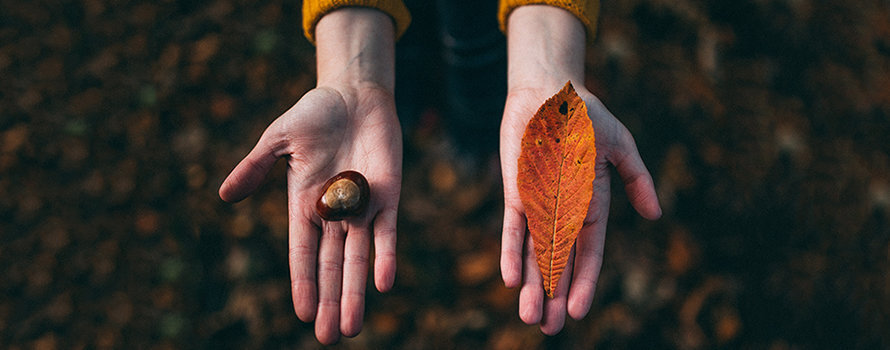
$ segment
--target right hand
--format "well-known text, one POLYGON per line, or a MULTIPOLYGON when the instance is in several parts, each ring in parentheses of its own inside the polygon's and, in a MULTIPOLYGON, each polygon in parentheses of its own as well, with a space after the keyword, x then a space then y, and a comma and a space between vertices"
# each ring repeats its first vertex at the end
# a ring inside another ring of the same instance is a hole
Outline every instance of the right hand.
POLYGON ((323 344, 335 343, 340 335, 353 336, 359 333, 362 323, 370 241, 373 232, 375 251, 375 283, 379 291, 384 292, 392 288, 395 272, 396 220, 401 178, 401 134, 391 93, 375 88, 351 89, 344 92, 322 86, 309 92, 303 98, 268 127, 253 150, 239 163, 220 188, 220 197, 227 201, 239 201, 255 191, 279 157, 287 159, 287 182, 289 225, 289 257, 294 307, 298 317, 305 322, 316 321, 316 335, 323 344), (361 216, 337 222, 323 221, 315 211, 315 204, 326 180, 344 170, 357 170, 368 179, 372 192, 368 210, 361 216))
POLYGON ((393 23, 388 16, 376 10, 364 8, 344 8, 326 14, 316 26, 318 86, 304 95, 293 107, 270 124, 254 148, 236 167, 221 186, 220 197, 227 201, 239 201, 254 192, 279 158, 287 159, 287 182, 289 225, 289 259, 294 307, 297 316, 305 322, 315 321, 316 336, 322 344, 333 344, 342 335, 352 337, 361 331, 369 259, 370 241, 373 234, 375 251, 374 278, 377 289, 383 293, 392 287, 395 275, 396 221, 401 182, 402 140, 394 102, 393 23), (336 222, 323 221, 315 211, 315 204, 327 179, 344 170, 356 170, 366 177, 372 189, 368 208, 363 215, 336 222))

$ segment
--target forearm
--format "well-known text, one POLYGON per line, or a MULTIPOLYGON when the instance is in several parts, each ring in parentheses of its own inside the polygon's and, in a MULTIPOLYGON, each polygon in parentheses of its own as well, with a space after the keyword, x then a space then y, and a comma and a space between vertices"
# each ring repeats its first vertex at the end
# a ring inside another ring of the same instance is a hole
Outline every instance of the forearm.
POLYGON ((579 85, 584 83, 584 65, 586 49, 585 38, 585 28, 578 18, 564 9, 543 5, 526 5, 513 10, 507 20, 508 56, 508 91, 512 92, 518 89, 532 87, 558 91, 569 79, 579 85))
POLYGON ((327 14, 319 20, 315 33, 317 44, 317 66, 318 86, 347 86, 355 88, 368 87, 383 88, 392 94, 394 87, 394 27, 392 19, 381 11, 369 8, 348 7, 336 10, 327 14))

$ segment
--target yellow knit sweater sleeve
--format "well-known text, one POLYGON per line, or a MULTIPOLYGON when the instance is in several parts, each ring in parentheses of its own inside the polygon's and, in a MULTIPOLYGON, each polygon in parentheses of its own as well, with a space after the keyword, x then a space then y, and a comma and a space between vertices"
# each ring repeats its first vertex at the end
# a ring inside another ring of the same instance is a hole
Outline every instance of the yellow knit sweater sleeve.
POLYGON ((396 34, 396 38, 400 37, 408 27, 411 21, 411 17, 409 12, 402 0, 304 0, 302 4, 303 28, 305 37, 311 42, 315 44, 315 29, 318 22, 324 15, 338 8, 350 6, 369 7, 378 9, 392 17, 395 25, 396 34))
POLYGON ((567 10, 573 14, 584 24, 587 29, 587 43, 592 42, 595 37, 596 31, 596 25, 599 12, 599 0, 500 0, 499 6, 498 17, 501 31, 506 32, 507 19, 511 11, 519 6, 537 4, 547 5, 559 7, 567 10))

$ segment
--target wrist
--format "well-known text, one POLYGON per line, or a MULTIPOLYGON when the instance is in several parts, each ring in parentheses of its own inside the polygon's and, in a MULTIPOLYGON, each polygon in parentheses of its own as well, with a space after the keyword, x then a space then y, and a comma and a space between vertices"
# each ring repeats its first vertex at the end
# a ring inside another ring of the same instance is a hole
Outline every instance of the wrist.
POLYGON ((392 94, 394 87, 394 25, 390 17, 377 9, 354 7, 346 7, 328 13, 317 24, 315 33, 317 42, 316 60, 318 85, 339 88, 363 89, 367 88, 382 89, 392 94))
POLYGON ((584 82, 584 63, 586 51, 585 36, 585 27, 572 13, 560 8, 543 5, 527 5, 514 9, 507 20, 508 54, 508 91, 513 92, 519 89, 538 88, 548 91, 557 91, 570 79, 577 88, 584 82))

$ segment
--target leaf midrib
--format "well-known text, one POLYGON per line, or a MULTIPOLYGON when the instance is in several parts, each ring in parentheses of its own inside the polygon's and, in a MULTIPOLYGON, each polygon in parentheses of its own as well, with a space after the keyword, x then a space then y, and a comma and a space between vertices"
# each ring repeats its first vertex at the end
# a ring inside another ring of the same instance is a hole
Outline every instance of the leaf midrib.
MULTIPOLYGON (((557 142, 559 145, 559 153, 562 159, 560 160, 557 172, 556 193, 554 207, 552 215, 553 219, 553 223, 550 248, 550 255, 548 260, 549 264, 548 283, 552 292, 551 293, 555 292, 555 286, 553 285, 554 277, 554 256, 556 252, 556 243, 558 223, 558 219, 557 215, 559 209, 561 188, 562 172, 563 166, 565 162, 565 144, 568 142, 557 142)), ((570 117, 566 114, 566 119, 558 139, 565 141, 565 131, 568 127, 568 120, 570 117)))

